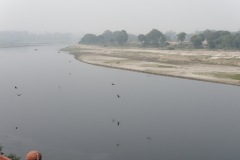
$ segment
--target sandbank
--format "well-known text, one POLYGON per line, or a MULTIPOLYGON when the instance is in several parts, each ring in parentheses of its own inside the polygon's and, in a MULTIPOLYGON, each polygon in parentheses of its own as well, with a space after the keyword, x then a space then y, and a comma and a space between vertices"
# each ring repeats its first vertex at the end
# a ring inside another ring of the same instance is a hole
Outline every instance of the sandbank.
POLYGON ((235 85, 240 86, 240 51, 221 51, 199 50, 163 50, 156 48, 124 48, 95 46, 89 45, 85 45, 75 44, 77 45, 70 46, 61 50, 69 52, 78 60, 85 63, 107 67, 122 69, 141 72, 151 74, 175 77, 197 80, 219 83, 235 85))

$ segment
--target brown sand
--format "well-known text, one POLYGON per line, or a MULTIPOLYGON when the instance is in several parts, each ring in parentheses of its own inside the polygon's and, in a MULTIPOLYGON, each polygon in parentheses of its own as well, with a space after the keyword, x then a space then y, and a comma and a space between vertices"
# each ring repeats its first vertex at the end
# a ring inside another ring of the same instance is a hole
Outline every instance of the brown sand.
POLYGON ((240 85, 240 51, 237 52, 233 51, 219 51, 197 50, 185 51, 187 50, 169 50, 134 48, 122 48, 104 47, 88 45, 81 45, 77 44, 63 49, 61 50, 67 51, 74 55, 76 59, 86 63, 108 67, 130 70, 153 74, 177 77, 191 79, 213 82, 220 83, 236 85, 240 85))

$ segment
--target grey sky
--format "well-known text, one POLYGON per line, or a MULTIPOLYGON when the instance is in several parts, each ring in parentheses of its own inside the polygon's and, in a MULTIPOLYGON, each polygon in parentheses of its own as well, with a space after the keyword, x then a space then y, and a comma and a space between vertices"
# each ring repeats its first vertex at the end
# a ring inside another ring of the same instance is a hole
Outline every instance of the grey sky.
POLYGON ((199 30, 211 29, 236 31, 240 29, 240 0, 64 0, 0 0, 0 31, 7 30, 21 30, 35 32, 63 32, 84 33, 88 32, 95 33, 102 33, 105 29, 116 30, 124 29, 131 33, 146 33, 154 28, 158 29, 163 32, 171 30, 178 31, 192 32, 199 30))

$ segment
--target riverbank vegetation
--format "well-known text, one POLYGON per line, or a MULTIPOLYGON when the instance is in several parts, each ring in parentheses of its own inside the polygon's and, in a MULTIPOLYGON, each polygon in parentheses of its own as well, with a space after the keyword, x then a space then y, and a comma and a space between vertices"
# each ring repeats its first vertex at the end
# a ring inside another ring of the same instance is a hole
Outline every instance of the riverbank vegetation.
POLYGON ((2 152, 3 148, 4 147, 0 145, 0 155, 3 155, 7 157, 12 160, 19 160, 22 158, 20 157, 19 157, 15 154, 12 153, 8 154, 7 155, 2 152))
POLYGON ((126 46, 124 47, 130 46, 146 48, 158 48, 170 50, 179 49, 183 49, 190 50, 194 49, 223 50, 240 50, 240 31, 236 32, 209 30, 202 31, 198 31, 193 34, 188 34, 184 32, 178 33, 171 31, 164 33, 156 29, 152 29, 151 31, 146 34, 138 34, 140 35, 128 34, 126 30, 118 31, 113 31, 108 30, 104 31, 102 35, 89 34, 85 34, 78 44, 96 45, 107 46, 126 46))
POLYGON ((193 34, 190 34, 183 32, 178 33, 171 31, 164 33, 156 29, 153 29, 146 34, 133 35, 124 30, 120 31, 113 31, 107 30, 100 35, 88 34, 84 35, 78 44, 62 49, 69 52, 74 55, 76 59, 86 63, 109 67, 143 72, 146 73, 170 76, 213 82, 236 85, 240 85, 240 76, 239 72, 240 60, 240 32, 218 31, 211 30, 199 31, 193 34))

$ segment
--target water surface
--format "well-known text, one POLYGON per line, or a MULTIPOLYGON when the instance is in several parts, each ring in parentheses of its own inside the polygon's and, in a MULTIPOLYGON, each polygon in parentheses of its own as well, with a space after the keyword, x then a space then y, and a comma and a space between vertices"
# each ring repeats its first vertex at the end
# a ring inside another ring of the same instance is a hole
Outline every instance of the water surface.
POLYGON ((4 147, 4 153, 13 152, 25 159, 26 153, 31 150, 38 150, 42 152, 44 160, 82 159, 87 160, 157 160, 161 159, 168 160, 178 159, 191 160, 211 160, 240 159, 240 115, 239 101, 240 87, 159 76, 107 68, 85 64, 75 60, 73 56, 63 52, 57 53, 65 45, 38 46, 39 51, 35 51, 35 47, 0 48, 0 142, 4 147), (117 99, 118 93, 121 97, 117 99))

